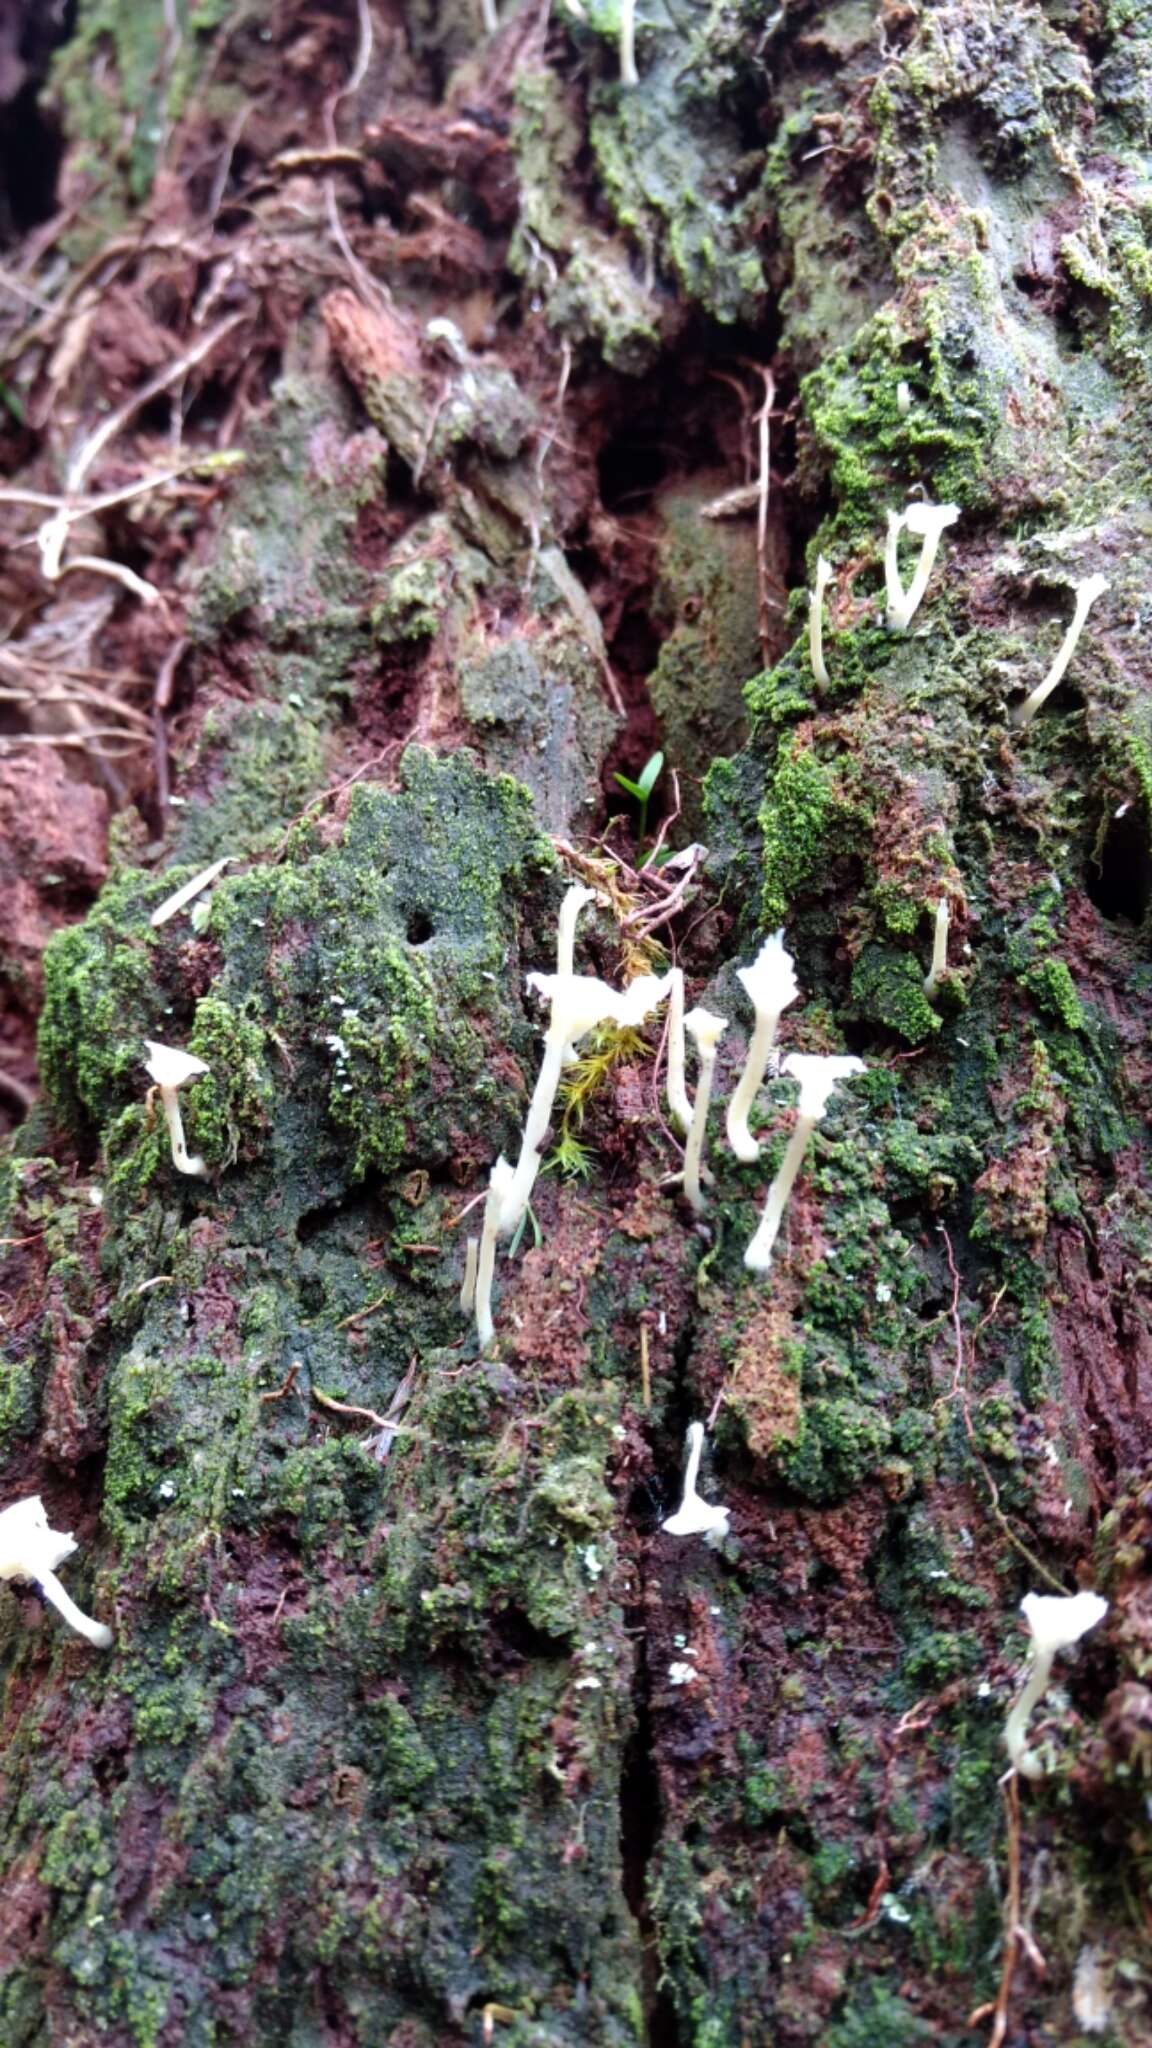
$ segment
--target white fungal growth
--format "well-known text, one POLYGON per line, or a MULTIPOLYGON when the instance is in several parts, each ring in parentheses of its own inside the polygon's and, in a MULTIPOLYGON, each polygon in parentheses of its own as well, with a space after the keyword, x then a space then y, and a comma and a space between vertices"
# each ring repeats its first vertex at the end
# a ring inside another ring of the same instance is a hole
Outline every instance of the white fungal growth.
POLYGON ((557 954, 557 977, 571 977, 575 970, 575 940, 576 924, 581 910, 595 899, 595 891, 576 883, 568 888, 562 902, 558 919, 557 954))
POLYGON ((811 666, 816 683, 828 688, 830 681, 823 653, 823 614, 824 596, 828 583, 834 578, 831 565, 822 554, 817 558, 815 586, 809 596, 809 634, 811 666))
POLYGON ((764 1078, 783 1010, 795 1000, 800 990, 793 971, 794 959, 784 946, 782 928, 766 939, 753 963, 736 971, 754 1008, 755 1020, 742 1076, 729 1102, 726 1121, 728 1143, 738 1159, 748 1164, 758 1159, 760 1146, 750 1133, 748 1118, 764 1078))
POLYGON ((1037 712, 1062 680, 1073 657, 1091 606, 1110 587, 1103 575, 1095 574, 1078 582, 1075 588, 1075 604, 1074 615, 1060 648, 1045 678, 1029 695, 1013 716, 1013 723, 1020 729, 1027 727, 1037 712))
POLYGON ((947 899, 943 897, 936 906, 932 962, 923 984, 925 996, 931 999, 935 994, 940 980, 947 970, 947 953, 950 918, 950 911, 947 899))
POLYGON ((713 1082, 718 1041, 727 1027, 728 1020, 697 1006, 685 1019, 685 1029, 692 1035, 697 1051, 699 1070, 684 1162, 684 1193, 693 1210, 699 1214, 705 1206, 701 1185, 702 1155, 713 1082))
POLYGON ((896 394, 897 409, 902 418, 907 416, 911 409, 912 399, 909 385, 906 380, 900 380, 897 385, 896 394))
POLYGON ((623 1028, 640 1024, 668 993, 670 976, 639 975, 625 990, 616 990, 594 977, 528 974, 527 985, 543 995, 551 1006, 546 1034, 544 1056, 529 1108, 517 1166, 509 1182, 500 1218, 501 1235, 511 1235, 527 1208, 538 1170, 566 1055, 597 1023, 612 1022, 623 1028))
POLYGON ((1069 1596, 1028 1594, 1020 1604, 1032 1638, 1032 1661, 1024 1688, 1008 1715, 1003 1738, 1013 1767, 1023 1776, 1033 1780, 1043 1777, 1045 1768, 1040 1758, 1025 1746, 1029 1719, 1047 1690, 1056 1653, 1074 1646, 1081 1637, 1101 1621, 1108 1610, 1108 1600, 1089 1590, 1069 1596))
POLYGON ((497 1241, 501 1231, 501 1215, 513 1177, 513 1169, 501 1154, 492 1167, 488 1194, 486 1199, 483 1226, 476 1263, 472 1294, 475 1310, 478 1342, 481 1350, 485 1350, 495 1335, 491 1303, 497 1241))
POLYGON ((233 856, 225 855, 202 870, 164 900, 151 914, 150 923, 153 928, 160 928, 215 882, 233 856))
POLYGON ((465 1251, 465 1269, 459 1298, 461 1311, 466 1314, 472 1310, 475 1299, 478 1262, 479 1240, 471 1236, 466 1242, 465 1251))
POLYGON ((153 1041, 144 1041, 149 1056, 145 1070, 158 1089, 170 1137, 172 1161, 177 1170, 193 1177, 202 1177, 208 1172, 203 1159, 188 1154, 178 1096, 179 1089, 188 1081, 209 1071, 206 1063, 185 1051, 153 1041))
POLYGON ((937 506, 916 500, 907 506, 902 514, 889 513, 885 559, 885 573, 888 628, 894 631, 906 632, 924 596, 935 562, 942 532, 959 518, 959 508, 954 505, 937 506), (910 584, 906 591, 900 577, 898 559, 899 535, 905 530, 921 540, 921 553, 910 584))
POLYGON ((705 1502, 696 1490, 704 1442, 704 1425, 693 1421, 687 1432, 687 1458, 682 1499, 679 1509, 661 1524, 664 1532, 677 1536, 703 1535, 717 1540, 729 1534, 730 1509, 705 1502))
POLYGON ((865 1071, 864 1062, 852 1056, 794 1055, 784 1061, 783 1071, 800 1081, 800 1093, 796 1124, 769 1192, 759 1226, 744 1255, 744 1263, 750 1270, 763 1274, 769 1270, 772 1253, 787 1202, 816 1123, 823 1119, 835 1087, 842 1080, 865 1071))
POLYGON ((692 1122, 692 1103, 687 1091, 686 1078, 685 1016, 684 1008, 685 987, 683 970, 677 967, 670 970, 666 1091, 670 1112, 682 1132, 687 1134, 692 1122))
POLYGON ((635 55, 635 0, 621 0, 619 43, 619 69, 621 86, 634 87, 640 84, 635 55))
POLYGON ((483 29, 486 35, 491 35, 497 33, 499 22, 495 0, 480 0, 483 29))
POLYGON ((96 1648, 108 1648, 113 1640, 111 1629, 85 1615, 70 1597, 56 1576, 56 1568, 75 1552, 78 1546, 71 1534, 51 1530, 40 1496, 25 1497, 0 1513, 0 1579, 37 1584, 46 1600, 55 1607, 67 1624, 96 1648))

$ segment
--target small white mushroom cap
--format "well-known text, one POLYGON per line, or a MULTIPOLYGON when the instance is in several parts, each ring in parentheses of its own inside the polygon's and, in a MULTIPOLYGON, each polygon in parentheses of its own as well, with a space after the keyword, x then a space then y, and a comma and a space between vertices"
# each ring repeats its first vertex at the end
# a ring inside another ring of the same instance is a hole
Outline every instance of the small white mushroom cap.
POLYGON ((957 522, 960 516, 960 508, 954 504, 935 505, 922 501, 912 501, 905 509, 902 520, 908 532, 917 538, 938 537, 946 529, 957 522))
POLYGON ((0 1513, 0 1579, 37 1584, 46 1600, 55 1607, 67 1624, 97 1648, 109 1648, 113 1639, 111 1629, 81 1612, 57 1578, 57 1568, 75 1552, 78 1546, 71 1534, 50 1529, 41 1497, 31 1496, 17 1502, 0 1513))
POLYGON ((153 1041, 144 1041, 149 1055, 145 1068, 153 1082, 162 1089, 178 1089, 191 1079, 210 1071, 206 1063, 185 1051, 153 1041))
POLYGON ((776 1016, 798 998, 799 988, 794 971, 794 956, 785 948, 783 927, 766 939, 752 964, 737 969, 737 975, 757 1013, 767 1013, 776 1016))
POLYGON ((818 1121, 823 1118, 835 1088, 840 1081, 865 1072, 865 1062, 853 1056, 791 1054, 783 1061, 783 1071, 797 1080, 800 1086, 800 1095, 797 1112, 799 1119, 806 1121, 818 1121))
POLYGON ((639 1025, 663 1000, 671 984, 671 976, 640 975, 622 991, 592 976, 562 976, 531 972, 526 978, 528 986, 545 998, 551 1007, 547 1036, 570 1045, 600 1023, 612 1022, 622 1027, 639 1025))
POLYGON ((728 1026, 729 1020, 698 1006, 686 1015, 684 1022, 686 1031, 691 1033, 701 1057, 713 1054, 721 1036, 728 1026))
POLYGON ((0 1513, 0 1579, 35 1582, 43 1572, 53 1571, 76 1551, 77 1545, 72 1534, 51 1530, 40 1495, 18 1501, 0 1513))
POLYGON ((1083 1591, 1071 1596, 1029 1594, 1019 1603, 1031 1633, 1035 1654, 1049 1659, 1058 1652, 1072 1646, 1103 1619, 1108 1610, 1108 1600, 1092 1591, 1083 1591))

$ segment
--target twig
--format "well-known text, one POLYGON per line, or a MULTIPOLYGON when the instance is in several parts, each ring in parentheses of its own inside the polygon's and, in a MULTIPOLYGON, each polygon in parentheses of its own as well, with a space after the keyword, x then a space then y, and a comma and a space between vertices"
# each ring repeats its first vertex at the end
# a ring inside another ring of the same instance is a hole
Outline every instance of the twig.
POLYGON ((170 771, 166 719, 165 715, 170 705, 176 673, 188 645, 187 637, 181 636, 171 644, 158 671, 153 693, 151 718, 157 807, 160 829, 164 830, 170 799, 170 771))
POLYGON ((389 1290, 369 1304, 338 1322, 335 1328, 342 1329, 354 1325, 365 1319, 390 1302, 393 1298, 393 1290, 389 1290))
POLYGON ((756 419, 759 436, 759 458, 757 518, 757 554, 758 630, 762 663, 767 667, 770 660, 771 628, 767 554, 770 478, 770 418, 775 396, 774 377, 769 369, 760 369, 764 384, 764 400, 756 419))
POLYGON ((22 1114, 27 1115, 33 1107, 36 1099, 34 1093, 25 1084, 9 1073, 0 1069, 0 1095, 6 1096, 22 1114))
POLYGON ((651 1410, 651 1384, 649 1354, 649 1332, 647 1323, 643 1320, 640 1325, 640 1363, 642 1404, 646 1412, 651 1410))
POLYGON ((976 2008, 969 2017, 968 2026, 975 2026, 991 2015, 994 2020, 987 2048, 1000 2048, 1007 2034, 1009 2001, 1020 1949, 1023 1945, 1020 1920, 1021 1882, 1019 1784, 1018 1773, 1013 1769, 1006 1774, 1002 1787, 1007 1817, 1007 1847, 1008 1885, 1004 1913, 1004 1958, 1000 1982, 995 2000, 976 2008))
POLYGON ((391 1427, 398 1428, 398 1425, 390 1425, 387 1418, 372 1410, 365 1407, 341 1402, 312 1387, 312 1398, 323 1407, 334 1412, 370 1421, 382 1431, 391 1427))
POLYGON ((243 311, 233 313, 202 335, 179 357, 168 363, 145 384, 133 393, 88 436, 74 456, 67 470, 65 488, 68 498, 75 497, 95 459, 142 408, 176 384, 209 355, 219 342, 247 317, 243 311))
POLYGON ((274 1391, 263 1392, 260 1396, 260 1400, 265 1403, 276 1402, 287 1396, 291 1391, 300 1372, 300 1360, 292 1360, 282 1385, 274 1391))

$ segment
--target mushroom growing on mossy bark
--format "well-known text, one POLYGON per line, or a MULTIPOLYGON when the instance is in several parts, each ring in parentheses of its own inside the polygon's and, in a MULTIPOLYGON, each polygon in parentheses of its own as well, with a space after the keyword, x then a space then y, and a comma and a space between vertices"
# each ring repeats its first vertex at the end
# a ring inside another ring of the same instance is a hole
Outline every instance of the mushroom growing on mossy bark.
POLYGON ((942 532, 959 518, 959 507, 951 505, 938 506, 914 500, 901 515, 889 512, 885 561, 887 624, 891 631, 906 632, 925 594, 935 561, 942 532), (898 563, 898 546, 900 534, 905 530, 922 541, 921 551, 911 583, 905 591, 900 577, 898 563))
POLYGON ((700 1214, 704 1207, 701 1179, 702 1156, 712 1089, 718 1041, 727 1026, 728 1020, 698 1006, 685 1018, 685 1028, 693 1037, 698 1057, 698 1074, 692 1117, 687 1139, 684 1167, 684 1193, 693 1210, 700 1214))
POLYGON ((146 1063, 146 1072, 158 1089, 170 1137, 172 1161, 178 1171, 194 1177, 203 1177, 207 1171, 204 1159, 188 1154, 178 1095, 178 1090, 190 1080, 210 1071, 206 1063, 185 1051, 153 1041, 145 1041, 149 1057, 146 1063))
POLYGON ((1093 1591, 1083 1591, 1073 1595, 1026 1595, 1020 1604, 1032 1638, 1032 1662, 1024 1688, 1008 1715, 1003 1736, 1012 1765, 1023 1776, 1033 1781, 1045 1775, 1045 1765, 1036 1753, 1027 1749, 1027 1730, 1030 1717, 1047 1690, 1056 1653, 1071 1647, 1102 1620, 1108 1609, 1108 1601, 1093 1591))
POLYGON ((704 1442, 704 1425, 693 1421, 687 1432, 687 1459, 681 1504, 678 1510, 661 1524, 663 1532, 678 1536, 701 1534, 717 1540, 729 1533, 730 1510, 726 1507, 705 1502, 696 1489, 704 1442))
POLYGON ((796 1124, 777 1173, 771 1185, 760 1224, 744 1255, 744 1264, 752 1271, 765 1274, 770 1268, 772 1253, 789 1195, 804 1158, 815 1124, 823 1119, 837 1082, 865 1071, 864 1062, 854 1056, 794 1055, 787 1058, 782 1069, 801 1083, 796 1124))
POLYGON ((509 1180, 500 1215, 500 1234, 510 1236, 526 1212, 539 1167, 565 1060, 581 1038, 598 1024, 611 1021, 621 1027, 638 1026, 658 1006, 668 992, 670 978, 641 974, 625 990, 618 990, 592 976, 532 974, 527 977, 528 986, 546 998, 550 1007, 544 1057, 531 1100, 516 1168, 509 1180))
POLYGON ((793 971, 794 957, 785 949, 782 929, 770 935, 751 964, 736 971, 753 1006, 755 1020, 742 1075, 729 1103, 726 1122, 728 1143, 738 1159, 749 1164, 759 1157, 760 1145, 751 1135, 748 1118, 765 1075, 783 1010, 795 1000, 800 990, 793 971))
POLYGON ((41 1496, 30 1496, 15 1503, 0 1513, 0 1579, 36 1584, 47 1601, 54 1606, 68 1625, 96 1648, 108 1648, 113 1640, 111 1629, 85 1615, 66 1592, 55 1571, 78 1547, 72 1535, 50 1529, 41 1496))

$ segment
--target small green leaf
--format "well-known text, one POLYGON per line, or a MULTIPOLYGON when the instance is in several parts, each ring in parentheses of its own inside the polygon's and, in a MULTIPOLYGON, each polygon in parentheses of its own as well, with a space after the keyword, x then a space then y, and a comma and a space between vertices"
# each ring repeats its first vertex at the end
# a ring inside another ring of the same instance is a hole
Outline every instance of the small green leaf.
POLYGON ((614 775, 614 780, 621 789, 638 801, 643 801, 644 793, 637 783, 621 773, 617 772, 614 775))
POLYGON ((656 752, 648 761, 642 770, 634 792, 640 800, 645 801, 650 797, 664 766, 664 756, 662 752, 656 752))

